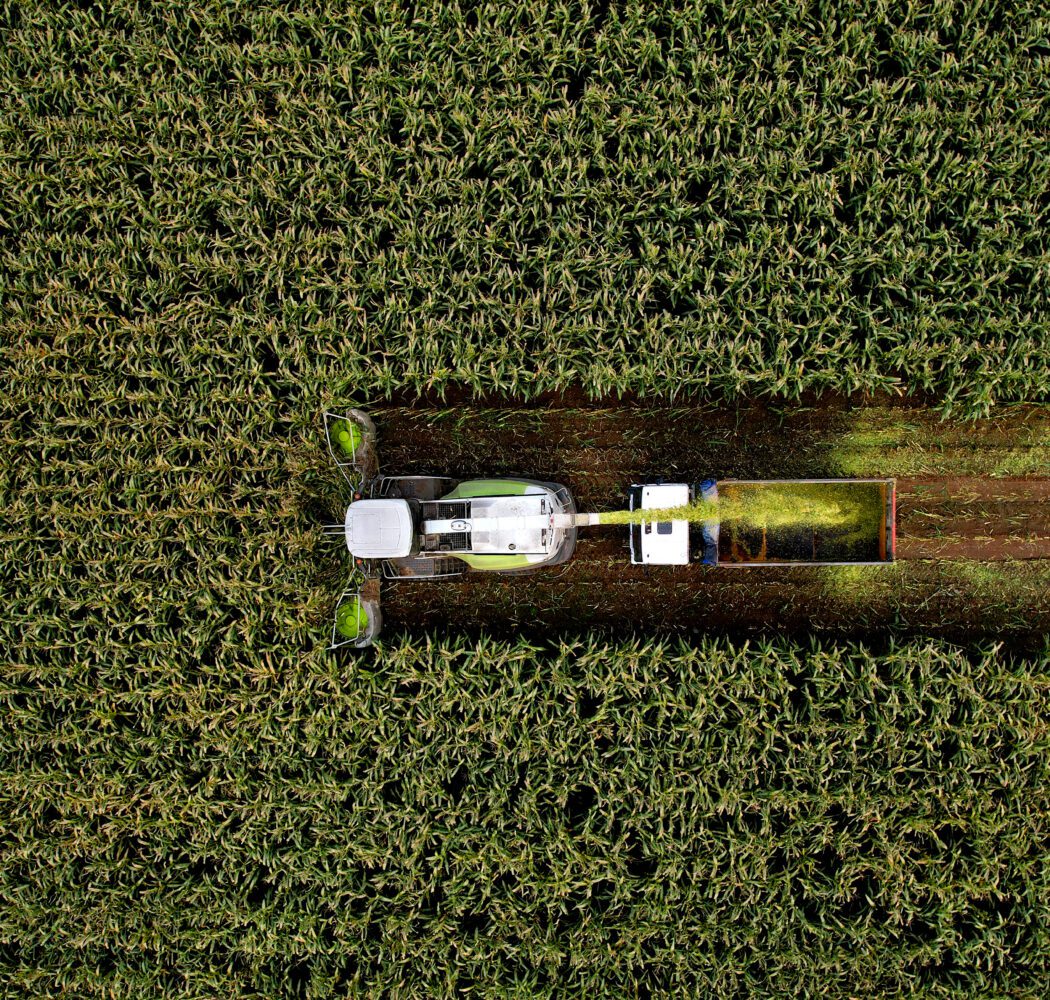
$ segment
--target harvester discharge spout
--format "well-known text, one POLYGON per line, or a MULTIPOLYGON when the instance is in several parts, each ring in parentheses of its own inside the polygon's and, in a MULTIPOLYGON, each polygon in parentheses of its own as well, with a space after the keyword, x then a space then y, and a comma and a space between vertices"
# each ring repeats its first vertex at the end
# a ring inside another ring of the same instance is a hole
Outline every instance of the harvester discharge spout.
POLYGON ((561 531, 601 524, 602 515, 595 513, 577 513, 571 514, 531 515, 516 517, 497 517, 459 518, 423 521, 422 528, 424 534, 450 533, 459 531, 508 532, 516 531, 523 532, 550 529, 561 531))

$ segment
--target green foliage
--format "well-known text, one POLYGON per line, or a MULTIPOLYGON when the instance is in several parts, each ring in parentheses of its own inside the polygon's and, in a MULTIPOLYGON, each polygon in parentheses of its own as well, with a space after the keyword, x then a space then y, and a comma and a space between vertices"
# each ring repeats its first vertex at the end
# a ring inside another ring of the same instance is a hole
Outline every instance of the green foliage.
MULTIPOLYGON (((119 371, 93 379, 26 350, 0 411, 0 486, 5 514, 5 662, 0 675, 0 979, 20 995, 268 997, 474 993, 482 995, 699 995, 1040 993, 1050 953, 1046 852, 1048 661, 916 642, 880 654, 855 646, 704 642, 698 648, 645 641, 536 650, 523 643, 394 637, 376 656, 331 658, 321 651, 348 567, 341 542, 324 540, 316 525, 339 514, 340 480, 324 451, 319 400, 276 401, 270 390, 289 383, 250 369, 226 380, 167 375, 121 388, 119 371)), ((1015 604, 1026 629, 1045 619, 1045 575, 1022 580, 1015 604)), ((919 622, 932 582, 922 578, 905 604, 875 621, 919 622)), ((871 614, 872 592, 891 576, 858 582, 848 621, 871 614)), ((585 625, 599 596, 578 587, 577 620, 585 625)))
POLYGON ((499 995, 505 996, 762 995, 887 996, 1036 995, 1050 973, 1050 872, 1045 863, 1049 761, 1050 661, 1012 659, 993 646, 976 655, 922 641, 876 653, 860 647, 707 641, 699 645, 586 642, 546 649, 488 639, 393 642, 371 659, 336 659, 253 646, 208 657, 192 635, 162 651, 142 640, 121 655, 118 638, 74 651, 23 647, 0 685, 4 863, 0 868, 0 934, 8 986, 39 995, 192 996, 499 995))
POLYGON ((117 1, 103 4, 5 4, 0 73, 6 113, 0 120, 0 496, 4 510, 5 663, 0 674, 0 979, 8 993, 116 997, 504 994, 1007 993, 1040 995, 1047 980, 1047 663, 915 643, 878 655, 853 646, 588 644, 550 651, 492 641, 396 641, 373 658, 332 659, 319 651, 347 566, 315 530, 340 492, 315 426, 325 400, 459 387, 524 395, 580 385, 589 393, 797 395, 807 389, 925 388, 962 414, 1047 393, 1045 13, 1038 4, 838 5, 834 16, 785 3, 650 5, 299 4, 117 1))
POLYGON ((1046 5, 1025 1, 897 5, 855 0, 825 11, 800 2, 550 3, 299 4, 117 1, 98 5, 8 4, 0 83, 19 110, 0 123, 5 333, 64 365, 123 370, 135 380, 165 372, 235 374, 248 352, 266 369, 331 380, 338 396, 464 387, 526 396, 569 386, 597 395, 769 394, 795 399, 804 390, 929 390, 953 413, 984 413, 993 401, 1044 398, 1048 390, 1047 249, 1050 161, 1046 154, 1046 5))

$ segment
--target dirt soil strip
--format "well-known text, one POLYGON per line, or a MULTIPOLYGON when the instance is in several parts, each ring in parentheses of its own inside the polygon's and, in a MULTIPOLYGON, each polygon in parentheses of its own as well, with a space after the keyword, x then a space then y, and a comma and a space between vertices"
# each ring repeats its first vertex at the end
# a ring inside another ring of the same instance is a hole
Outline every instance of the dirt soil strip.
POLYGON ((947 477, 941 478, 904 478, 898 481, 898 542, 897 555, 899 559, 961 559, 994 560, 1050 558, 1050 479, 1013 478, 993 480, 974 477, 947 477))
POLYGON ((1039 641, 1050 629, 1050 467, 1042 461, 1050 452, 1050 409, 1025 407, 977 424, 943 424, 927 409, 898 407, 856 409, 844 404, 779 412, 759 405, 735 409, 618 407, 372 409, 379 427, 382 470, 389 473, 466 476, 523 475, 567 484, 584 510, 621 509, 630 483, 655 479, 694 481, 704 478, 818 478, 851 475, 898 476, 898 564, 894 567, 739 569, 696 566, 646 569, 629 565, 624 528, 583 529, 575 558, 566 567, 524 578, 473 574, 443 583, 399 582, 383 586, 384 617, 391 628, 477 630, 548 637, 599 629, 617 632, 825 633, 883 638, 888 632, 1039 641), (1025 475, 1004 475, 1020 466, 1025 475))
POLYGON ((951 571, 961 563, 925 561, 854 570, 844 580, 833 570, 794 568, 761 571, 682 567, 647 570, 612 561, 599 542, 582 541, 577 559, 559 574, 501 578, 479 574, 441 583, 400 582, 383 586, 384 615, 390 628, 496 633, 542 639, 599 630, 614 634, 726 634, 744 636, 824 634, 883 642, 890 634, 941 636, 959 641, 995 639, 1038 645, 1050 630, 1050 573, 1021 573, 1033 563, 994 564, 1011 568, 1007 576, 978 580, 951 571))

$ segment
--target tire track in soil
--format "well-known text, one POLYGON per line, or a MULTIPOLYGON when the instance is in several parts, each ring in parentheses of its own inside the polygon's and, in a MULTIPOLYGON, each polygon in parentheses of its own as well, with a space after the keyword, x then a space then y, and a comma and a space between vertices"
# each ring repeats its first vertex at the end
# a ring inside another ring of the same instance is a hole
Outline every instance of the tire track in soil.
MULTIPOLYGON (((623 528, 582 529, 575 558, 564 567, 526 577, 471 575, 443 582, 384 583, 384 618, 391 629, 485 632, 541 638, 579 635, 593 629, 619 634, 727 633, 739 636, 819 633, 882 641, 888 633, 942 636, 960 641, 998 638, 1037 643, 1050 627, 1050 475, 998 478, 949 472, 944 475, 898 476, 898 561, 895 567, 854 568, 842 573, 818 567, 734 569, 702 566, 648 568, 630 566, 623 528), (973 581, 966 573, 973 559, 1001 567, 1002 581, 973 581)), ((447 410, 391 408, 375 411, 385 471, 465 476, 524 475, 566 483, 583 510, 621 509, 629 483, 659 477, 690 482, 708 475, 724 478, 796 478, 842 475, 831 462, 836 443, 851 427, 848 406, 815 407, 773 415, 761 405, 725 411, 706 408, 556 407, 447 410)), ((956 446, 964 467, 985 452, 990 463, 1017 449, 1015 435, 1031 425, 1031 413, 949 428, 938 461, 950 468, 956 446)), ((926 411, 908 410, 910 427, 927 420, 935 433, 939 427, 926 411)), ((891 458, 878 476, 895 474, 891 458)))

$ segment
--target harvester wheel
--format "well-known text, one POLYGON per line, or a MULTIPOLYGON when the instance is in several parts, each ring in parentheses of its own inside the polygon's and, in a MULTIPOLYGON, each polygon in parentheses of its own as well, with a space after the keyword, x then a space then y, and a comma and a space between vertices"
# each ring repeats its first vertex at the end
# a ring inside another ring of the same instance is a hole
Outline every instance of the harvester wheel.
POLYGON ((358 598, 342 604, 339 608, 336 615, 336 627, 338 632, 347 639, 354 639, 367 630, 369 622, 368 615, 358 598))

